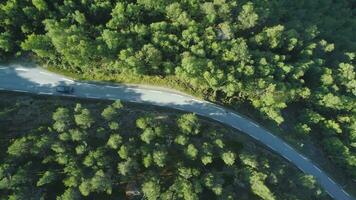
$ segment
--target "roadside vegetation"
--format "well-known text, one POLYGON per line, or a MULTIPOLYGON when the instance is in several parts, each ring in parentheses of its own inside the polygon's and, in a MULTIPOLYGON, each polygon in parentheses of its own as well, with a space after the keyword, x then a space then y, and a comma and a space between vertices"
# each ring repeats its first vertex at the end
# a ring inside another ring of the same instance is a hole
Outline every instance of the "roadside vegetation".
POLYGON ((134 104, 123 104, 119 101, 98 101, 0 92, 0 198, 12 200, 51 199, 64 200, 87 199, 121 199, 127 197, 140 199, 144 196, 147 200, 162 199, 172 200, 177 199, 269 199, 329 199, 326 193, 321 190, 312 176, 306 175, 281 158, 269 152, 244 135, 214 122, 199 118, 195 115, 176 112, 172 114, 171 110, 134 104))
POLYGON ((121 1, 103 0, 84 1, 36 0, 28 1, 6 0, 0 3, 0 56, 4 58, 10 56, 27 54, 58 71, 71 73, 87 79, 156 84, 177 88, 245 112, 253 113, 253 118, 273 123, 282 137, 287 137, 302 144, 309 143, 311 147, 303 150, 317 149, 307 156, 318 159, 350 188, 355 188, 356 174, 356 78, 355 72, 356 40, 354 31, 356 27, 356 5, 354 1, 346 0, 304 0, 296 1, 286 0, 264 1, 255 0, 247 1, 221 0, 207 1, 185 0, 181 1, 167 0, 153 0, 121 1))

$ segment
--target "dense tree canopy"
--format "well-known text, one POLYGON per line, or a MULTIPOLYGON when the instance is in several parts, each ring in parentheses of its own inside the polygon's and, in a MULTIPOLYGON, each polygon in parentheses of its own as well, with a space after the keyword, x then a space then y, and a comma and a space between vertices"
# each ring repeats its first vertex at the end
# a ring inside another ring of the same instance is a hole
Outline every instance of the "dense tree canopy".
POLYGON ((163 199, 171 200, 178 199, 328 199, 327 195, 316 184, 314 178, 283 164, 275 157, 269 158, 262 156, 257 157, 244 149, 242 144, 235 139, 229 139, 227 130, 216 125, 200 120, 195 114, 184 114, 175 118, 171 116, 167 117, 158 117, 159 113, 127 115, 136 112, 125 108, 118 100, 104 109, 101 114, 79 104, 72 107, 58 107, 52 116, 52 123, 47 126, 34 127, 23 134, 14 137, 5 145, 9 148, 3 152, 4 156, 0 157, 0 198, 13 200, 44 199, 70 200, 81 199, 122 199, 136 195, 137 199, 146 199, 150 200, 163 199), (114 129, 109 125, 115 122, 119 125, 114 129), (127 124, 126 120, 132 120, 135 115, 135 122, 127 124), (297 178, 288 176, 297 174, 297 178))
MULTIPOLYGON (((253 0, 249 1, 221 0, 208 1, 140 0, 136 1, 122 0, 94 0, 90 1, 56 0, 5 0, 0 2, 0 57, 27 52, 31 52, 44 62, 72 72, 93 74, 98 73, 115 75, 128 72, 140 75, 162 76, 173 75, 193 89, 201 92, 211 100, 235 105, 247 102, 264 116, 280 125, 284 123, 288 112, 296 112, 297 116, 293 121, 294 132, 300 137, 307 135, 315 136, 331 161, 335 163, 353 179, 356 179, 356 135, 356 84, 355 71, 356 37, 355 2, 348 0, 301 0, 297 1, 285 0, 265 1, 253 0)), ((82 127, 91 127, 91 121, 85 109, 75 115, 75 122, 82 127)), ((151 131, 144 134, 145 141, 151 141, 156 134, 151 131)), ((53 129, 65 129, 69 124, 59 121, 53 129)), ((185 144, 184 134, 179 140, 185 144)), ((106 116, 110 118, 109 110, 106 116)))

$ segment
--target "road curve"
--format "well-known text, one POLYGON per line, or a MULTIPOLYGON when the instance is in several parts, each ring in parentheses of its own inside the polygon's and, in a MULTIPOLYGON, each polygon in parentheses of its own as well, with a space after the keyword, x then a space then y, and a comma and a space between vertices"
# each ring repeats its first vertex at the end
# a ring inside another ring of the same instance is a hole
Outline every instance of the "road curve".
POLYGON ((25 92, 40 94, 57 95, 64 95, 55 92, 55 86, 59 84, 65 84, 72 85, 76 91, 71 96, 98 99, 108 99, 113 100, 120 99, 126 101, 151 104, 153 105, 164 106, 198 114, 215 120, 239 130, 247 134, 270 148, 295 165, 305 173, 313 175, 329 195, 335 199, 340 200, 350 200, 355 199, 347 193, 323 171, 319 168, 310 160, 299 153, 283 141, 268 131, 252 121, 241 116, 237 113, 232 112, 209 102, 203 101, 187 95, 166 90, 153 89, 149 88, 142 88, 134 86, 120 85, 115 85, 93 84, 72 80, 60 75, 49 72, 41 68, 32 66, 26 66, 19 64, 8 64, 6 65, 0 65, 0 90, 5 90, 25 92))

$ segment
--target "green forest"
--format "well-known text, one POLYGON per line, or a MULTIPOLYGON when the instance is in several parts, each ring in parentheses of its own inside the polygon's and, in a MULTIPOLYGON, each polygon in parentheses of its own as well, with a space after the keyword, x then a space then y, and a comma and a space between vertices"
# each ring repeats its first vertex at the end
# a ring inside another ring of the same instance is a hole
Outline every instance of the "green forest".
POLYGON ((286 200, 306 199, 315 200, 329 200, 329 196, 318 186, 314 178, 301 172, 278 156, 272 154, 255 144, 245 136, 218 124, 199 118, 193 114, 173 114, 168 110, 157 111, 157 108, 148 108, 148 106, 124 105, 119 101, 111 102, 78 101, 78 99, 66 99, 59 97, 39 97, 25 95, 0 93, 0 148, 6 151, 0 151, 0 199, 17 200, 45 200, 49 199, 64 200, 95 199, 127 199, 168 200, 183 199, 187 200, 206 199, 233 200, 237 199, 246 200, 262 199, 269 200, 281 199, 286 200))
MULTIPOLYGON (((211 101, 227 105, 238 110, 243 106, 252 107, 263 119, 271 121, 280 127, 289 127, 285 133, 301 141, 311 141, 322 151, 320 157, 324 157, 336 167, 336 171, 355 183, 356 177, 356 29, 356 0, 237 0, 179 0, 79 0, 2 0, 0 4, 0 57, 4 60, 15 56, 27 56, 38 61, 43 65, 52 66, 57 70, 91 77, 97 80, 119 77, 148 77, 176 82, 211 101)), ((155 184, 157 180, 153 178, 149 184, 155 184)))

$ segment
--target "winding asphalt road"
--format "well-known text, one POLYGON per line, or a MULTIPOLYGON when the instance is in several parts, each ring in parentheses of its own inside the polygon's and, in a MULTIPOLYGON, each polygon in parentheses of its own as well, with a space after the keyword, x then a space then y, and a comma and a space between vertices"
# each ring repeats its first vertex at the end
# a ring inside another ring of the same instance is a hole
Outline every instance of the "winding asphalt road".
POLYGON ((0 90, 7 90, 40 94, 55 95, 64 95, 55 92, 56 85, 61 84, 65 84, 72 85, 76 91, 71 96, 98 99, 108 99, 113 100, 120 99, 126 101, 151 104, 160 106, 164 106, 198 114, 215 120, 239 130, 245 133, 264 144, 276 152, 295 165, 305 173, 313 175, 330 196, 338 200, 352 200, 353 198, 348 194, 324 172, 319 168, 310 160, 295 150, 283 141, 268 131, 252 121, 243 117, 238 114, 209 102, 203 101, 187 95, 169 90, 156 88, 142 87, 122 85, 115 85, 93 84, 78 81, 74 81, 63 76, 49 72, 41 68, 32 66, 26 66, 22 64, 10 64, 6 65, 0 65, 0 90))

